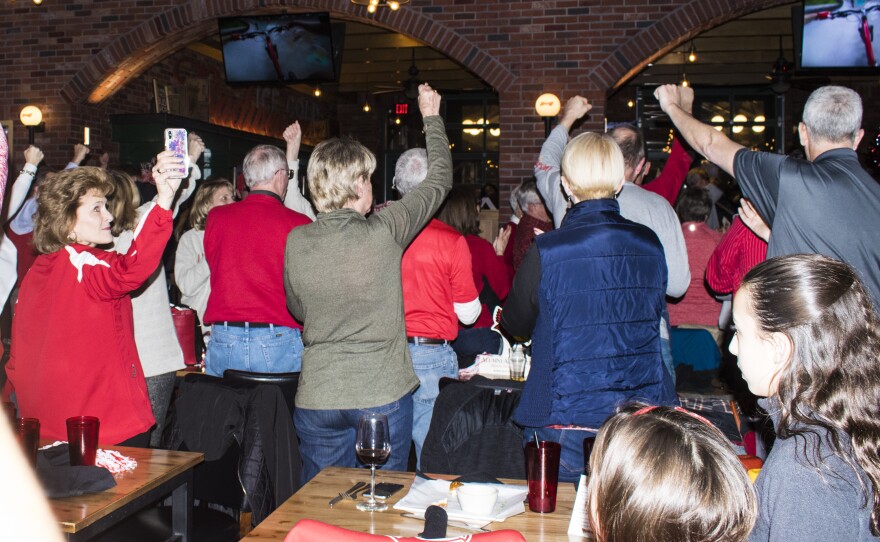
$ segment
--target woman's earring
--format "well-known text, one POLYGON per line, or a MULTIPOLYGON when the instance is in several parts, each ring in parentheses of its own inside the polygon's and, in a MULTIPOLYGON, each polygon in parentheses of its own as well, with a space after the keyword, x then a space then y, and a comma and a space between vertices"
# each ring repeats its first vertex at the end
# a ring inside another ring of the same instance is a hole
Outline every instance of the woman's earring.
POLYGON ((77 239, 77 237, 75 231, 71 231, 68 236, 68 238, 71 242, 76 243, 77 239))

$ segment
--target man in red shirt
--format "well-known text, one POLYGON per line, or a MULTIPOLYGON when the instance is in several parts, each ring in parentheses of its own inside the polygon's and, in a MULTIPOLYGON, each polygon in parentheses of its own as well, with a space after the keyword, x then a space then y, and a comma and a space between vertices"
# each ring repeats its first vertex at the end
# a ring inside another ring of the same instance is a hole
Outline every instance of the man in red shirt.
POLYGON ((206 324, 212 324, 211 340, 206 352, 206 372, 221 378, 226 368, 266 373, 300 371, 303 347, 301 335, 302 326, 287 310, 284 286, 284 257, 287 235, 293 228, 312 222, 308 217, 285 207, 283 202, 287 192, 290 172, 284 152, 274 146, 260 145, 253 148, 244 159, 243 172, 250 194, 242 201, 212 209, 207 218, 204 242, 206 260, 209 266, 211 291, 204 319, 206 324))
MULTIPOLYGON (((467 325, 476 321, 482 309, 473 279, 470 253, 465 239, 458 231, 435 218, 430 221, 409 246, 403 255, 401 269, 407 340, 415 373, 421 383, 413 397, 413 438, 416 448, 416 458, 420 459, 422 447, 430 425, 434 403, 439 392, 439 379, 444 376, 455 378, 458 372, 457 357, 450 344, 458 335, 458 320, 467 325)), ((399 158, 395 168, 394 186, 403 197, 425 179, 427 172, 427 154, 424 148, 409 149, 399 158)))

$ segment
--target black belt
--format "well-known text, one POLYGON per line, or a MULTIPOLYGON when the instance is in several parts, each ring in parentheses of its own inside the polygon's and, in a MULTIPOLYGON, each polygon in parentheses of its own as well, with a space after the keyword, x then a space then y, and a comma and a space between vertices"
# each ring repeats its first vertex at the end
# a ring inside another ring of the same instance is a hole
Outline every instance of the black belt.
POLYGON ((411 344, 420 345, 447 345, 449 341, 442 339, 429 338, 419 337, 411 337, 407 336, 407 342, 411 344))
POLYGON ((228 326, 235 327, 264 328, 268 328, 274 324, 266 323, 249 322, 229 321, 224 321, 223 323, 228 326))

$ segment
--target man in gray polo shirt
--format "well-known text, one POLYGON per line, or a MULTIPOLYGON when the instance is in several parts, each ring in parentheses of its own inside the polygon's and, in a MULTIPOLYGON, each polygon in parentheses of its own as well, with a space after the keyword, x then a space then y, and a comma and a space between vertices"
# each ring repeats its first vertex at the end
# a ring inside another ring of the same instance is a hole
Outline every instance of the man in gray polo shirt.
POLYGON ((843 261, 853 266, 870 292, 876 309, 880 306, 880 252, 877 241, 880 224, 880 185, 860 166, 855 150, 865 133, 861 128, 862 103, 858 94, 849 88, 838 86, 823 86, 811 94, 804 107, 803 120, 798 127, 800 141, 805 150, 807 161, 783 155, 749 150, 697 120, 680 105, 694 98, 692 88, 663 85, 654 92, 662 108, 694 149, 735 177, 745 197, 749 199, 771 228, 767 257, 798 253, 817 253, 843 261))

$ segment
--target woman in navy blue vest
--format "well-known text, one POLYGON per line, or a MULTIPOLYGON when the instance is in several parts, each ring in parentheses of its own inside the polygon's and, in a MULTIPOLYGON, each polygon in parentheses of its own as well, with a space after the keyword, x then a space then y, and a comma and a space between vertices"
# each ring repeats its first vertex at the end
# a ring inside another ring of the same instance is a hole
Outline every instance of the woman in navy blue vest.
POLYGON ((517 274, 502 315, 502 325, 513 337, 532 338, 532 367, 513 420, 525 427, 524 440, 538 438, 562 443, 559 480, 577 481, 584 468, 583 439, 594 434, 620 404, 638 400, 651 404, 677 404, 674 386, 661 358, 659 328, 667 282, 667 271, 663 249, 653 230, 622 217, 615 197, 624 184, 624 160, 618 145, 607 135, 585 132, 568 143, 562 159, 562 185, 572 204, 559 229, 540 235, 527 254, 517 274))

